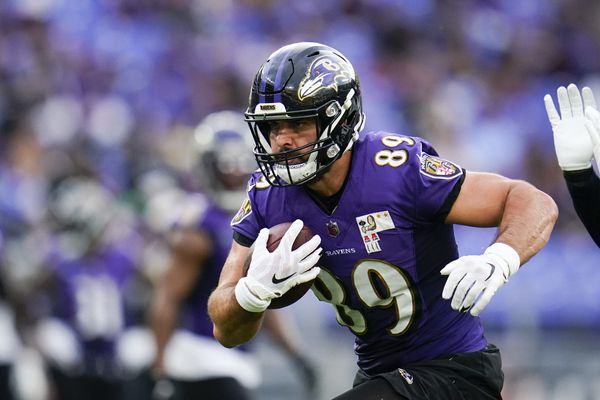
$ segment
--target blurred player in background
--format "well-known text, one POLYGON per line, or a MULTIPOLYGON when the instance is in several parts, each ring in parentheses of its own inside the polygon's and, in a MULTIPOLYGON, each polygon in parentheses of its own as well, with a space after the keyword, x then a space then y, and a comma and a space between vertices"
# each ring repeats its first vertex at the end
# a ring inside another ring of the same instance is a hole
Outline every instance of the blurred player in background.
MULTIPOLYGON (((207 314, 208 296, 217 285, 219 274, 232 242, 230 224, 232 216, 246 196, 247 179, 257 166, 252 153, 253 143, 241 114, 229 111, 223 111, 208 115, 197 127, 194 136, 198 151, 198 167, 195 173, 202 180, 199 185, 204 192, 185 192, 175 187, 161 191, 150 203, 147 211, 153 215, 169 215, 163 225, 170 252, 167 270, 159 279, 155 289, 150 319, 157 346, 157 355, 153 367, 155 376, 168 378, 174 383, 175 399, 247 399, 251 397, 251 389, 257 387, 260 381, 260 369, 253 356, 244 349, 225 349, 213 339, 213 326, 207 314)), ((290 336, 280 314, 274 311, 266 315, 265 326, 275 341, 286 351, 301 374, 308 389, 312 391, 315 387, 315 374, 310 365, 300 354, 298 345, 290 336)))
POLYGON ((133 213, 119 204, 111 193, 92 176, 70 176, 61 180, 50 193, 49 206, 51 233, 46 260, 47 268, 39 273, 38 287, 45 297, 48 310, 39 311, 35 332, 35 341, 48 366, 49 375, 56 398, 63 400, 133 398, 125 390, 126 381, 150 365, 152 345, 150 336, 134 326, 142 323, 144 294, 149 290, 137 267, 138 243, 133 213))
POLYGON ((575 84, 570 84, 567 88, 560 86, 557 91, 557 97, 560 113, 558 113, 551 96, 547 94, 544 99, 548 117, 552 127, 557 158, 578 216, 596 244, 600 247, 600 180, 593 170, 592 163, 593 158, 600 172, 600 113, 597 108, 593 93, 589 87, 584 87, 580 93, 575 84))
POLYGON ((295 285, 316 278, 313 289, 318 298, 334 305, 339 324, 347 326, 355 335, 359 369, 352 388, 338 399, 500 399, 503 379, 499 349, 487 342, 478 316, 496 292, 527 261, 545 245, 558 214, 552 198, 527 183, 487 173, 467 172, 452 162, 440 158, 430 144, 419 138, 384 132, 371 132, 359 135, 364 123, 359 82, 351 63, 336 50, 322 44, 305 42, 288 45, 274 52, 260 68, 253 83, 246 117, 256 144, 255 155, 261 170, 252 176, 249 186, 249 199, 233 220, 234 242, 222 272, 219 285, 209 300, 209 311, 215 325, 215 337, 228 348, 248 341, 257 332, 269 303, 295 285), (459 257, 452 224, 499 228, 496 241, 481 254, 459 257), (269 226, 296 219, 272 254, 266 248, 269 226), (292 252, 291 245, 304 223, 317 235, 292 252), (252 250, 252 259, 246 277, 242 267, 252 250))

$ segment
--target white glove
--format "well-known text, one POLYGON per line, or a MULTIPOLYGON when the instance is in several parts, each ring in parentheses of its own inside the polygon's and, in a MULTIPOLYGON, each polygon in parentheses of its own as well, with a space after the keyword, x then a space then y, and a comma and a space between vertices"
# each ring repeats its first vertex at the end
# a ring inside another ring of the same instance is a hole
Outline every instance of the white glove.
POLYGON ((520 258, 517 252, 511 247, 502 243, 495 243, 486 249, 483 255, 461 257, 451 262, 439 272, 443 275, 449 275, 442 293, 442 298, 447 300, 452 298, 451 307, 458 311, 469 311, 473 316, 477 316, 487 305, 498 289, 507 282, 509 277, 517 271, 520 265, 520 258))
POLYGON ((550 94, 544 95, 544 101, 549 120, 552 127, 554 138, 554 143, 559 165, 563 171, 572 171, 590 168, 593 153, 592 148, 592 143, 586 122, 586 118, 584 114, 584 108, 590 107, 596 110, 596 105, 593 94, 590 88, 584 87, 582 91, 583 99, 576 85, 571 83, 567 88, 560 86, 557 91, 557 95, 560 112, 559 116, 550 94))
POLYGON ((585 110, 586 117, 588 118, 587 125, 590 136, 593 146, 593 152, 596 164, 600 172, 600 112, 596 109, 592 107, 588 106, 585 110))
POLYGON ((315 279, 321 269, 315 266, 320 258, 322 250, 320 246, 321 239, 318 234, 293 251, 292 246, 303 225, 302 220, 295 220, 282 238, 278 247, 271 253, 266 247, 270 230, 265 228, 261 230, 255 242, 250 265, 246 276, 240 279, 235 288, 235 296, 241 307, 250 312, 264 312, 270 304, 272 299, 280 297, 291 288, 299 284, 315 279))

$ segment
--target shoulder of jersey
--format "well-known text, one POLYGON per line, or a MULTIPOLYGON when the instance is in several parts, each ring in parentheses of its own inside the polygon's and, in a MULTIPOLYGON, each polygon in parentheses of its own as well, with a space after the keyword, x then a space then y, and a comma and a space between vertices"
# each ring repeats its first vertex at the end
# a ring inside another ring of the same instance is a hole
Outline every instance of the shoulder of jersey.
POLYGON ((406 164, 409 158, 414 158, 419 156, 423 149, 424 140, 418 137, 383 131, 370 132, 360 138, 355 145, 355 151, 364 155, 360 157, 372 158, 375 164, 397 166, 406 164))
POLYGON ((364 146, 375 149, 379 148, 384 149, 395 148, 400 149, 411 150, 415 148, 419 149, 423 139, 419 137, 384 131, 372 131, 362 135, 361 135, 355 146, 361 147, 364 146))
POLYGON ((257 190, 257 191, 261 190, 270 189, 268 188, 276 189, 271 186, 269 182, 265 177, 263 173, 259 169, 251 175, 249 182, 248 191, 257 190))

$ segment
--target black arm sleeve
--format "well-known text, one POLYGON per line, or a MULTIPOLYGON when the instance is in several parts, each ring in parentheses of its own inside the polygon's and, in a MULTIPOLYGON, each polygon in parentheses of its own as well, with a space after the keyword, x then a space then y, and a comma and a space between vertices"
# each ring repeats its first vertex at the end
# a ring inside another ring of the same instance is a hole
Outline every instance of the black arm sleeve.
POLYGON ((596 244, 600 247, 600 180, 594 173, 593 168, 580 171, 564 171, 564 177, 577 214, 587 230, 596 244))
POLYGON ((239 244, 245 247, 249 247, 253 244, 254 240, 250 239, 234 230, 233 235, 233 240, 239 244))

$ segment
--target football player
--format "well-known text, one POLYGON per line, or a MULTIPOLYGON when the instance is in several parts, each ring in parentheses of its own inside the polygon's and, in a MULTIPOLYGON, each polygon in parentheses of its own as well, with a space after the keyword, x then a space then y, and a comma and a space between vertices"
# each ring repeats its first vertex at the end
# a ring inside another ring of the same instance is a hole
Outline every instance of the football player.
MULTIPOLYGON (((257 167, 252 152, 253 144, 242 115, 231 111, 221 111, 206 116, 196 129, 194 135, 198 153, 198 175, 203 192, 187 193, 177 189, 171 189, 173 196, 162 190, 149 210, 156 209, 162 198, 171 197, 171 204, 162 204, 163 212, 152 211, 154 215, 170 213, 166 234, 170 255, 167 270, 158 280, 151 309, 151 324, 157 346, 157 355, 153 367, 155 376, 167 378, 173 383, 176 399, 197 399, 242 400, 250 397, 250 390, 260 383, 260 371, 255 358, 244 349, 225 349, 214 340, 211 322, 207 314, 207 303, 210 292, 217 286, 219 274, 232 242, 230 226, 231 217, 245 198, 248 177, 257 167)), ((308 389, 314 389, 315 374, 309 362, 301 355, 298 344, 294 342, 275 311, 270 311, 265 318, 265 325, 272 337, 289 355, 303 377, 308 389)))
POLYGON ((35 339, 47 365, 55 393, 59 399, 121 399, 128 380, 150 366, 151 358, 132 368, 139 358, 130 363, 131 357, 124 354, 146 354, 153 348, 148 331, 144 336, 140 327, 143 306, 137 303, 144 293, 143 278, 137 267, 137 234, 134 228, 136 219, 133 212, 119 204, 113 194, 94 178, 87 176, 70 176, 63 179, 51 190, 48 209, 52 230, 51 244, 46 260, 48 267, 40 274, 38 283, 40 298, 46 298, 50 305, 48 314, 37 316, 35 339), (122 340, 128 341, 123 353, 122 340), (142 339, 126 340, 133 337, 142 339))
POLYGON ((600 172, 600 113, 597 109, 593 93, 589 87, 584 87, 580 93, 575 84, 571 84, 566 88, 561 86, 557 90, 557 97, 560 113, 557 111, 551 96, 547 94, 544 99, 548 116, 553 132, 556 155, 576 211, 582 222, 596 244, 600 247, 600 179, 595 174, 592 167, 592 160, 594 158, 600 172))
POLYGON ((209 301, 209 313, 213 321, 215 337, 228 348, 248 341, 256 332, 271 301, 298 283, 314 280, 313 291, 320 300, 333 304, 338 322, 354 332, 358 368, 353 387, 337 399, 500 399, 503 382, 499 349, 487 341, 478 316, 494 295, 523 265, 546 244, 558 214, 553 199, 530 184, 489 173, 470 172, 439 156, 431 144, 418 137, 382 131, 359 134, 364 124, 359 80, 349 60, 340 52, 323 44, 302 42, 287 45, 274 52, 259 69, 252 84, 246 118, 256 145, 255 156, 261 170, 251 177, 247 202, 232 221, 234 241, 217 286, 209 301), (499 226, 497 238, 482 254, 459 256, 453 232, 453 223, 481 227, 499 226), (295 220, 275 251, 266 251, 268 227, 295 220), (291 244, 304 223, 316 234, 313 238, 292 252, 291 244), (252 251, 252 261, 244 277, 243 264, 252 251), (284 280, 281 269, 295 272, 284 280))

